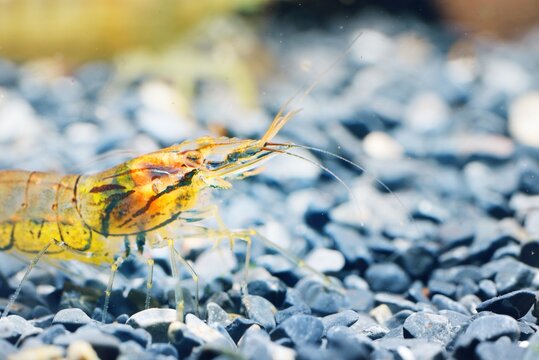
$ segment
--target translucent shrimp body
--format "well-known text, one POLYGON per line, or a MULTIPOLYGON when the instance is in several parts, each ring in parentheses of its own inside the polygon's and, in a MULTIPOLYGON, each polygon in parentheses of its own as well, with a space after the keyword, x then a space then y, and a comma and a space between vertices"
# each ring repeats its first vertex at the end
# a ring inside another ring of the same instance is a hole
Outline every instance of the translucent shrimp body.
MULTIPOLYGON (((182 221, 181 216, 187 211, 196 213, 199 195, 202 190, 209 187, 227 188, 231 186, 225 179, 239 177, 271 154, 261 141, 203 137, 193 141, 189 141, 136 158, 94 175, 63 175, 52 173, 17 171, 0 171, 0 195, 3 205, 0 209, 0 250, 27 253, 37 253, 51 242, 45 254, 51 257, 64 260, 76 260, 94 264, 113 263, 127 237, 144 238, 145 234, 164 227, 175 221, 182 221)), ((276 121, 267 134, 274 134, 276 121)))

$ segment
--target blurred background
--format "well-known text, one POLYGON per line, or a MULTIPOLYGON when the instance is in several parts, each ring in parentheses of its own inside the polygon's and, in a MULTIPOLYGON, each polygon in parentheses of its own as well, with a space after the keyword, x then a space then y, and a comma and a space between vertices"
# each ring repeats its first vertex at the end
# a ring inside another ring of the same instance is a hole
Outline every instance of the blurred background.
MULTIPOLYGON (((523 38, 531 32, 539 19, 539 3, 533 0, 459 1, 436 0, 378 1, 343 0, 339 1, 212 0, 193 1, 183 0, 136 1, 116 0, 2 0, 0 4, 0 148, 3 154, 0 166, 51 169, 68 168, 111 149, 126 148, 146 151, 209 131, 216 134, 247 136, 259 133, 282 102, 308 83, 345 49, 359 32, 366 31, 353 50, 354 56, 364 58, 371 68, 383 64, 394 49, 390 45, 400 34, 399 55, 403 60, 418 64, 430 55, 433 45, 442 51, 454 81, 471 82, 478 71, 478 50, 496 41, 503 45, 523 38), (292 76, 294 81, 285 83, 286 76, 292 76)), ((498 80, 517 81, 526 74, 499 63, 498 80)), ((340 81, 345 75, 336 70, 324 82, 340 81)))

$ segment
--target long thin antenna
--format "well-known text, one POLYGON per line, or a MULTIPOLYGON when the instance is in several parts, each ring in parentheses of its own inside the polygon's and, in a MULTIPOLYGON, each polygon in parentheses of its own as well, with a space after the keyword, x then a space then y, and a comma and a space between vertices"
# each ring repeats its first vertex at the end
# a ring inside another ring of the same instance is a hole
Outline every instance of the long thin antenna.
POLYGON ((407 217, 409 222, 413 225, 417 235, 420 235, 419 229, 415 221, 408 213, 408 208, 404 204, 400 197, 393 191, 382 181, 376 176, 362 166, 346 158, 339 155, 326 150, 310 146, 304 145, 300 145, 291 143, 289 144, 269 143, 266 145, 287 146, 293 148, 295 147, 313 151, 334 157, 358 169, 367 174, 386 191, 395 197, 400 206, 407 212, 407 217))
POLYGON ((359 206, 359 202, 357 198, 349 186, 337 175, 332 171, 323 165, 318 163, 317 162, 297 154, 288 152, 284 150, 279 149, 263 148, 265 150, 284 154, 301 159, 310 163, 318 167, 329 174, 345 187, 349 194, 358 213, 360 217, 360 226, 362 227, 366 226, 363 220, 363 213, 359 206))

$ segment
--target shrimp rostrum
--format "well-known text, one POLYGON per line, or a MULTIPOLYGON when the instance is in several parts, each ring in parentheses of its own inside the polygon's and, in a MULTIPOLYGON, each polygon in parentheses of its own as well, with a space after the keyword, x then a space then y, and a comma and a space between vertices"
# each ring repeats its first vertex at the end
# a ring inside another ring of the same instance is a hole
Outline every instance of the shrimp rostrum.
MULTIPOLYGON (((174 247, 175 238, 170 235, 170 227, 179 228, 213 216, 219 226, 210 235, 216 240, 227 239, 232 242, 239 239, 250 243, 255 230, 229 231, 219 217, 216 207, 201 206, 200 195, 205 188, 230 188, 230 180, 247 176, 262 162, 273 155, 285 152, 290 145, 269 142, 295 112, 290 112, 283 115, 277 115, 267 131, 259 140, 249 140, 221 137, 204 137, 189 141, 138 157, 99 173, 87 175, 64 175, 53 173, 32 172, 12 170, 0 171, 0 251, 21 253, 33 258, 22 280, 26 279, 32 268, 42 256, 60 260, 73 260, 96 265, 111 265, 112 271, 106 294, 104 316, 106 312, 114 274, 123 259, 125 247, 132 243, 140 254, 146 253, 144 248, 170 247, 172 274, 179 277, 176 261, 184 264, 197 280, 194 271, 174 247)), ((178 285, 176 297, 179 318, 183 316, 183 297, 178 285)), ((3 316, 7 315, 20 290, 20 284, 5 308, 3 316)), ((150 268, 146 303, 148 307, 152 272, 150 268)), ((148 257, 148 264, 153 266, 153 260, 148 257)), ((249 250, 247 250, 246 264, 249 260, 249 250)))

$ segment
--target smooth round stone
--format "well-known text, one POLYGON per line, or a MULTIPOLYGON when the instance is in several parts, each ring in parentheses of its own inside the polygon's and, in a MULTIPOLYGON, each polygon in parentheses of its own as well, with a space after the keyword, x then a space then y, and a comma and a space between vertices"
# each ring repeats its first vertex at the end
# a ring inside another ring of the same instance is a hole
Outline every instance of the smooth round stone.
POLYGON ((373 261, 372 256, 363 241, 359 233, 355 230, 349 227, 348 227, 334 223, 329 223, 324 227, 324 232, 334 240, 336 248, 343 254, 348 265, 357 268, 361 271, 367 268, 373 261))
POLYGON ((439 294, 435 294, 432 299, 432 304, 439 310, 450 310, 462 313, 463 314, 468 315, 469 313, 468 309, 463 305, 455 301, 450 298, 439 294))
POLYGON ((365 153, 374 159, 383 160, 393 160, 402 158, 404 152, 404 148, 393 138, 385 132, 373 131, 365 136, 363 140, 363 146, 365 153))
POLYGON ((516 320, 506 315, 488 315, 479 317, 472 321, 466 330, 465 335, 475 338, 481 341, 493 341, 503 336, 507 336, 513 341, 518 340, 520 335, 520 329, 516 320))
POLYGON ((487 300, 496 296, 497 294, 496 284, 491 280, 485 279, 484 279, 479 282, 479 290, 478 295, 481 299, 486 300, 487 300))
POLYGON ((476 347, 475 352, 476 356, 478 360, 488 360, 511 359, 517 360, 518 359, 525 359, 526 349, 523 348, 514 343, 511 343, 508 338, 503 338, 493 343, 489 342, 485 342, 481 343, 476 347))
POLYGON ((22 338, 42 332, 42 329, 34 327, 32 324, 23 318, 17 315, 11 315, 0 319, 0 338, 14 344, 21 338, 22 338))
POLYGON ((415 130, 426 133, 431 132, 436 132, 442 130, 447 126, 450 119, 449 114, 449 108, 446 102, 434 92, 425 92, 415 96, 409 104, 404 115, 405 120, 408 125, 415 130))
POLYGON ((399 295, 387 293, 379 293, 374 296, 376 305, 381 305, 381 304, 385 305, 389 308, 392 313, 396 313, 403 310, 407 310, 418 311, 417 307, 415 303, 399 295))
POLYGON ((100 359, 107 360, 111 360, 116 359, 120 351, 121 342, 118 339, 111 335, 103 332, 93 325, 86 325, 77 329, 74 333, 70 333, 56 337, 53 341, 54 345, 62 346, 66 347, 77 341, 83 341, 89 343, 100 359))
POLYGON ((165 357, 169 357, 173 359, 177 359, 178 357, 178 351, 170 344, 161 343, 157 343, 155 344, 151 344, 148 349, 148 353, 149 352, 155 355, 156 357, 161 356, 165 357))
POLYGON ((10 357, 10 355, 15 353, 17 350, 17 348, 9 342, 7 340, 1 339, 0 340, 0 354, 6 358, 6 359, 10 357))
POLYGON ((444 316, 426 312, 419 312, 409 316, 404 322, 403 327, 403 333, 405 338, 415 338, 424 339, 430 342, 438 343, 444 345, 448 343, 452 335, 451 330, 451 326, 448 319, 444 316))
POLYGON ((339 271, 343 268, 345 263, 345 259, 342 253, 338 251, 324 248, 319 248, 310 252, 306 257, 305 261, 307 265, 318 271, 323 273, 330 272, 335 272, 339 271))
POLYGON ((77 308, 71 308, 60 310, 54 317, 52 323, 55 324, 59 324, 63 325, 66 329, 70 331, 74 331, 80 327, 87 324, 91 323, 92 319, 83 311, 77 308))
POLYGON ((233 341, 228 335, 222 326, 218 326, 215 328, 211 327, 194 315, 192 314, 187 314, 185 318, 185 324, 189 330, 205 342, 206 344, 220 348, 225 348, 234 349, 237 347, 233 341))
POLYGON ((402 310, 395 314, 390 318, 384 322, 384 325, 388 327, 390 329, 394 329, 398 327, 403 325, 405 321, 410 315, 414 314, 414 312, 410 310, 402 310))
POLYGON ((118 339, 123 342, 132 341, 137 343, 144 348, 148 347, 152 340, 151 335, 145 330, 141 328, 135 329, 129 325, 121 324, 107 324, 102 327, 101 330, 112 335, 118 339))
POLYGON ((530 310, 536 299, 536 294, 534 291, 526 290, 519 290, 492 298, 481 303, 476 308, 478 312, 485 311, 490 311, 499 314, 508 315, 516 319, 523 317, 530 310))
POLYGON ((324 326, 321 320, 313 316, 307 315, 296 315, 282 322, 275 330, 271 332, 271 339, 275 341, 286 337, 290 339, 295 345, 318 344, 323 336, 324 330, 324 326))
POLYGON ((47 344, 52 344, 55 338, 68 333, 64 326, 59 324, 55 325, 53 325, 47 328, 35 338, 39 339, 42 343, 47 344))
POLYGON ((297 314, 304 314, 311 315, 311 309, 305 304, 301 305, 294 305, 282 310, 277 311, 275 314, 275 319, 277 324, 281 323, 287 319, 297 314))
POLYGON ((539 92, 531 92, 523 95, 514 100, 510 105, 508 127, 511 136, 523 144, 536 147, 539 147, 539 123, 537 120, 539 117, 539 92))
POLYGON ((177 321, 177 311, 173 309, 163 309, 153 308, 138 312, 133 315, 127 320, 126 324, 131 326, 134 328, 142 328, 151 334, 153 342, 168 342, 168 337, 167 332, 171 323, 177 321))
POLYGON ((321 319, 324 326, 324 336, 330 328, 337 326, 349 326, 356 322, 359 316, 355 311, 351 310, 347 310, 326 316, 321 319))
POLYGON ((280 280, 276 278, 271 278, 269 279, 262 279, 258 280, 250 281, 247 286, 247 290, 250 295, 255 295, 260 296, 266 299, 270 302, 277 307, 281 306, 284 300, 286 295, 287 289, 286 285, 280 280))
POLYGON ((268 332, 274 329, 276 325, 275 318, 276 309, 271 302, 262 297, 254 295, 247 295, 243 297, 242 302, 245 307, 248 317, 254 321, 258 323, 265 328, 268 332))
POLYGON ((412 246, 404 252, 399 259, 399 262, 404 269, 411 277, 416 278, 421 278, 423 277, 433 270, 436 265, 437 260, 432 251, 423 246, 412 246))
POLYGON ((442 281, 440 280, 433 279, 428 282, 429 293, 433 295, 438 294, 439 294, 452 298, 456 295, 457 286, 451 283, 442 281))
POLYGON ((410 279, 406 273, 397 265, 392 263, 383 263, 379 264, 375 264, 370 266, 365 273, 365 278, 369 284, 370 288, 374 291, 379 292, 402 293, 408 289, 410 285, 410 279))
POLYGON ((209 282, 220 276, 230 274, 237 266, 237 261, 232 251, 222 248, 224 249, 208 249, 198 256, 194 264, 194 269, 201 278, 209 282))
MULTIPOLYGON (((539 269, 539 240, 534 240, 536 241, 531 241, 523 244, 520 250, 519 260, 525 264, 532 266, 539 269)), ((538 180, 539 183, 539 177, 538 180)))
POLYGON ((339 350, 338 354, 336 354, 335 358, 344 359, 368 359, 370 354, 374 348, 372 340, 364 336, 359 336, 352 330, 343 326, 334 326, 327 333, 328 344, 326 348, 339 350))
POLYGON ((531 268, 513 259, 507 259, 510 260, 503 264, 501 268, 496 273, 494 280, 498 293, 502 294, 528 287, 531 285, 534 274, 531 268))

